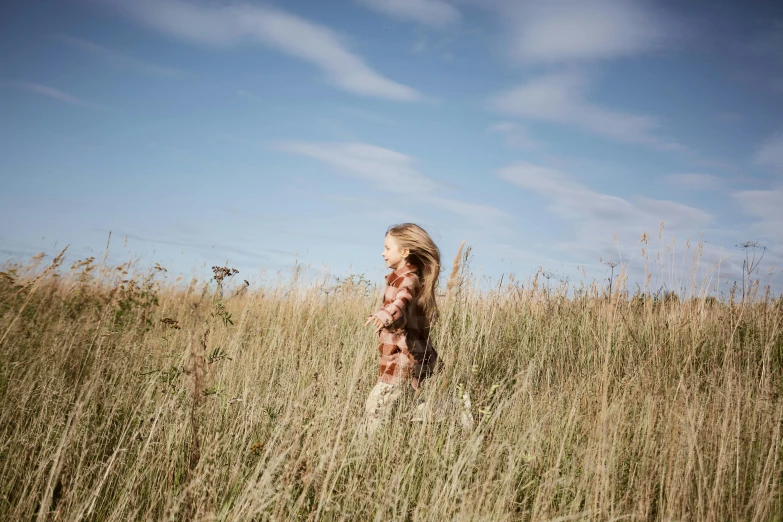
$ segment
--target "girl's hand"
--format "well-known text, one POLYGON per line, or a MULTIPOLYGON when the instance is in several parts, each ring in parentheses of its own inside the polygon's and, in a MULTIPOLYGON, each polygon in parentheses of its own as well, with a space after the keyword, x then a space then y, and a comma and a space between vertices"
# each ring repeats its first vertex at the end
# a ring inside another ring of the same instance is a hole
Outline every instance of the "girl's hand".
POLYGON ((372 316, 369 316, 363 326, 367 326, 370 322, 374 321, 376 328, 375 333, 377 333, 383 328, 383 324, 381 320, 380 319, 376 317, 371 315, 372 316))

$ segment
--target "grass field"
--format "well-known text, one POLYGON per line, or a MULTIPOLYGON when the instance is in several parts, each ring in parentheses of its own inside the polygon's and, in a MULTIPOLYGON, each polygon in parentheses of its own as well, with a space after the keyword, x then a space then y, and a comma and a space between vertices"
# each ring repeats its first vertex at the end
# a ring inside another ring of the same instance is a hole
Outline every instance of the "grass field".
POLYGON ((216 281, 173 282, 162 268, 144 274, 88 259, 69 268, 46 268, 35 258, 27 266, 7 265, 0 280, 0 520, 562 520, 781 520, 783 516, 783 300, 757 292, 740 304, 717 300, 628 296, 620 279, 611 296, 601 285, 578 285, 566 298, 543 280, 507 281, 490 291, 479 291, 468 264, 458 268, 458 283, 440 300, 441 318, 432 335, 446 367, 423 391, 440 419, 409 423, 406 407, 366 445, 357 439, 364 401, 378 374, 372 330, 361 325, 378 303, 380 290, 355 277, 325 284, 303 283, 294 275, 274 286, 243 284, 244 274, 222 273, 225 296, 220 300, 216 281), (450 399, 469 391, 475 427, 463 430, 450 399))

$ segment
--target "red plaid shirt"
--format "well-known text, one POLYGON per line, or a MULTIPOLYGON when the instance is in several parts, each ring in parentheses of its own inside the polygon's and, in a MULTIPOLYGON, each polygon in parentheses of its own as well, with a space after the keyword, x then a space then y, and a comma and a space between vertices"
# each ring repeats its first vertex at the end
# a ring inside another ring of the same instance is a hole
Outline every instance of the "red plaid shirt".
POLYGON ((378 334, 380 358, 379 381, 394 384, 416 377, 420 381, 432 374, 438 362, 438 355, 429 339, 430 325, 423 310, 415 301, 421 289, 421 283, 415 266, 408 264, 385 276, 387 283, 383 296, 383 306, 372 315, 382 320, 383 326, 378 334))

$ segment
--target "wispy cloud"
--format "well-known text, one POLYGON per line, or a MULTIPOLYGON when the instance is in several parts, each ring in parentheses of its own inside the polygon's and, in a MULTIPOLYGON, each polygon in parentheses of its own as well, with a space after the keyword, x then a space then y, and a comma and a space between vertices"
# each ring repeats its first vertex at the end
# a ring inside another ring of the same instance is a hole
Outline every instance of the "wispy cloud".
POLYGON ((741 270, 738 253, 733 246, 738 239, 732 231, 708 228, 714 217, 700 209, 671 200, 656 200, 639 196, 628 199, 588 188, 566 176, 560 180, 564 185, 562 192, 554 189, 539 193, 550 201, 550 210, 570 224, 573 230, 573 236, 562 236, 538 249, 561 258, 571 259, 598 270, 608 270, 599 263, 611 260, 623 263, 629 276, 629 286, 645 284, 645 265, 652 273, 651 288, 677 289, 679 285, 694 282, 700 287, 703 280, 708 286, 717 285, 718 265, 721 279, 738 277, 741 270), (645 232, 651 244, 640 244, 645 232), (646 252, 646 261, 642 254, 642 247, 646 252))
POLYGON ((618 141, 643 144, 657 149, 682 151, 686 149, 683 145, 654 134, 659 127, 657 119, 650 116, 631 114, 602 107, 587 100, 585 96, 589 83, 585 76, 573 73, 561 73, 537 77, 525 83, 491 98, 490 104, 495 110, 510 115, 565 125, 618 141))
POLYGON ((779 246, 783 246, 783 211, 780 206, 783 201, 783 188, 769 190, 761 190, 739 191, 734 194, 745 213, 756 220, 751 226, 750 231, 764 239, 775 242, 779 246))
POLYGON ((246 90, 237 88, 235 92, 237 96, 253 102, 259 102, 263 100, 260 97, 246 90))
POLYGON ((730 46, 728 51, 736 57, 738 66, 735 72, 737 77, 762 89, 772 91, 776 94, 783 92, 783 19, 776 19, 770 17, 765 20, 758 20, 756 27, 761 26, 761 29, 746 37, 732 38, 727 42, 730 46))
POLYGON ((529 0, 503 0, 493 4, 498 6, 508 30, 508 49, 513 59, 526 63, 548 63, 619 58, 653 50, 671 41, 675 31, 670 20, 647 1, 592 0, 588 3, 581 0, 548 0, 544 2, 529 0))
POLYGON ((678 188, 689 190, 711 190, 723 188, 724 184, 724 179, 710 174, 698 173, 677 173, 664 176, 663 181, 668 183, 678 188))
POLYGON ((442 188, 439 184, 416 171, 413 167, 414 158, 392 150, 364 143, 348 142, 314 143, 306 142, 281 142, 274 147, 280 151, 310 157, 336 167, 340 171, 371 182, 382 190, 399 193, 416 192, 431 192, 442 188))
POLYGON ((783 132, 771 136, 760 144, 753 157, 754 163, 760 165, 779 169, 783 171, 783 132))
POLYGON ((479 225, 503 221, 511 217, 508 213, 492 206, 472 203, 435 195, 423 195, 425 200, 437 207, 461 216, 477 221, 479 225))
POLYGON ((374 123, 392 126, 396 125, 396 121, 376 113, 353 107, 344 106, 340 108, 341 111, 349 115, 374 123))
POLYGON ((525 148, 534 149, 543 147, 544 143, 532 137, 526 127, 516 122, 509 122, 507 121, 495 123, 488 128, 489 132, 504 135, 506 145, 511 148, 525 148))
POLYGON ((182 71, 172 68, 160 65, 125 54, 115 50, 95 43, 90 41, 61 34, 53 35, 57 40, 77 49, 84 51, 101 58, 115 65, 122 67, 129 67, 144 73, 170 77, 182 74, 182 71))
POLYGON ((352 52, 339 36, 330 29, 272 7, 235 3, 222 4, 180 0, 136 0, 132 2, 122 2, 118 0, 99 0, 104 3, 113 5, 141 23, 172 37, 201 44, 222 47, 258 43, 274 48, 315 65, 325 73, 330 83, 343 90, 365 96, 405 101, 422 100, 421 94, 409 86, 390 80, 372 69, 359 56, 352 52))
POLYGON ((415 167, 416 160, 412 157, 392 150, 364 143, 346 142, 320 143, 302 142, 283 142, 275 145, 275 149, 284 152, 313 158, 333 167, 339 172, 370 182, 382 191, 401 196, 405 196, 405 200, 428 204, 477 222, 486 223, 501 221, 510 217, 506 212, 490 206, 468 202, 446 197, 440 194, 447 189, 444 185, 420 173, 415 167))
POLYGON ((0 85, 7 85, 38 94, 68 104, 88 109, 107 111, 111 110, 105 106, 82 99, 55 88, 42 84, 23 81, 13 81, 9 82, 2 82, 0 85))
POLYGON ((742 122, 745 120, 745 116, 739 112, 729 111, 719 111, 715 116, 716 120, 722 123, 730 124, 734 124, 742 122))
MULTIPOLYGON (((269 265, 278 265, 284 263, 275 261, 279 259, 291 260, 297 256, 297 252, 275 247, 268 243, 259 249, 258 244, 250 244, 237 238, 215 237, 205 236, 204 232, 198 233, 177 233, 175 237, 170 233, 155 231, 148 234, 144 232, 137 234, 115 229, 96 228, 92 230, 104 234, 111 232, 114 237, 122 237, 136 241, 150 247, 162 246, 186 249, 205 259, 211 260, 220 259, 231 264, 240 263, 247 266, 263 268, 269 265)), ((132 246, 138 249, 138 244, 132 246)))
POLYGON ((707 224, 712 218, 709 214, 693 207, 666 200, 655 200, 639 196, 633 201, 617 196, 603 193, 591 189, 559 171, 545 167, 528 163, 521 162, 500 170, 498 174, 501 179, 518 186, 533 191, 550 199, 551 204, 550 208, 558 215, 566 219, 590 221, 600 221, 621 224, 644 221, 656 225, 664 218, 674 226, 689 227, 707 224))
POLYGON ((427 25, 438 27, 455 23, 460 20, 460 13, 455 7, 441 0, 357 0, 358 3, 377 12, 391 16, 398 19, 414 21, 427 25))
POLYGON ((710 214, 699 209, 672 200, 657 200, 639 196, 630 199, 593 190, 560 171, 528 163, 517 163, 499 171, 498 176, 509 183, 542 196, 548 201, 548 208, 556 217, 573 224, 575 237, 574 241, 561 243, 554 248, 573 253, 597 256, 601 251, 605 251, 610 239, 616 234, 619 241, 635 243, 642 231, 656 231, 661 221, 665 222, 667 230, 678 233, 691 233, 697 234, 714 219, 710 214))
POLYGON ((736 46, 749 52, 767 58, 772 58, 783 65, 783 56, 781 56, 780 51, 783 46, 783 19, 776 19, 771 18, 762 22, 764 26, 761 30, 753 34, 748 41, 742 42, 735 42, 736 46))

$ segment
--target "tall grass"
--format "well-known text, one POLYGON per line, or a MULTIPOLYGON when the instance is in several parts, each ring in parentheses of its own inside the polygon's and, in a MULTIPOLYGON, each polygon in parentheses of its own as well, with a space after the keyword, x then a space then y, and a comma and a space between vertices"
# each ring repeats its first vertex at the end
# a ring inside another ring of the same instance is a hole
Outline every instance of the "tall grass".
POLYGON ((14 265, 5 268, 0 285, 0 520, 716 520, 779 520, 783 515, 781 484, 783 477, 783 304, 767 295, 738 304, 705 299, 626 298, 621 280, 609 297, 601 287, 584 285, 569 298, 539 286, 537 281, 511 282, 480 293, 465 256, 441 305, 441 318, 432 334, 446 368, 422 389, 431 404, 451 404, 457 389, 470 391, 476 423, 471 430, 462 429, 457 411, 434 411, 427 423, 406 422, 406 407, 366 445, 357 434, 365 397, 376 380, 376 349, 371 331, 361 324, 378 303, 380 289, 353 277, 329 287, 292 281, 252 288, 229 299, 219 296, 213 282, 169 282, 161 267, 146 274, 85 259, 66 272, 14 265))

